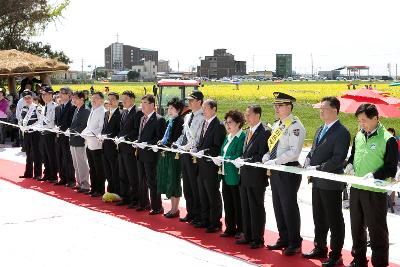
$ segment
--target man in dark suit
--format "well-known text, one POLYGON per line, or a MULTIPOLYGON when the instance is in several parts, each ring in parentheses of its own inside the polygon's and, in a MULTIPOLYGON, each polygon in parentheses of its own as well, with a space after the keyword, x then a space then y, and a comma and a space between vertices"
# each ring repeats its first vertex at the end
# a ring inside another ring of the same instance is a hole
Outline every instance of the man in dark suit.
MULTIPOLYGON (((201 208, 201 222, 194 225, 197 228, 207 228, 206 232, 211 233, 220 231, 222 226, 221 220, 222 214, 222 202, 221 195, 219 190, 220 186, 220 179, 218 176, 218 167, 213 163, 211 159, 205 158, 199 158, 198 163, 199 169, 198 184, 200 196, 201 208)), ((198 148, 197 146, 198 153, 214 157, 218 156, 219 154, 226 135, 226 131, 224 126, 216 116, 217 108, 217 101, 209 99, 203 102, 203 110, 205 118, 201 133, 198 148)))
POLYGON ((244 150, 242 158, 237 159, 234 163, 236 167, 240 168, 240 192, 242 212, 243 226, 244 237, 236 242, 238 244, 249 244, 252 249, 260 248, 264 246, 264 234, 266 217, 264 203, 265 190, 268 185, 268 178, 265 169, 246 166, 242 166, 244 162, 261 162, 264 154, 268 152, 267 140, 271 134, 269 130, 266 130, 261 121, 262 108, 258 105, 251 105, 246 109, 245 116, 246 121, 250 128, 248 129, 244 146, 244 150))
MULTIPOLYGON (((104 140, 102 146, 104 166, 105 175, 108 183, 107 192, 119 194, 119 184, 118 161, 118 152, 116 144, 111 140, 104 140)), ((108 94, 108 97, 110 108, 105 114, 103 129, 101 134, 109 138, 114 138, 119 134, 120 126, 121 114, 118 106, 119 94, 112 92, 108 94)))
MULTIPOLYGON (((123 200, 117 203, 118 206, 126 205, 130 208, 136 208, 138 203, 138 188, 139 184, 136 159, 135 150, 131 145, 124 143, 120 143, 118 144, 119 188, 119 193, 123 200)), ((120 130, 117 136, 119 140, 134 141, 138 139, 140 120, 143 114, 135 105, 135 94, 131 91, 124 91, 122 94, 122 101, 124 109, 121 114, 120 126, 120 130)))
MULTIPOLYGON (((342 265, 343 261, 341 255, 341 251, 344 243, 345 233, 345 226, 342 211, 342 203, 341 194, 345 186, 344 183, 313 177, 312 178, 313 187, 312 194, 313 217, 315 228, 314 248, 311 252, 302 254, 306 258, 327 258, 327 236, 329 229, 331 232, 331 237, 329 259, 321 264, 323 266, 331 266, 342 265)), ((335 97, 325 97, 321 100, 320 117, 325 123, 317 131, 314 139, 312 148, 306 158, 304 166, 308 169, 334 173, 342 174, 350 143, 350 132, 339 122, 338 115, 340 108, 340 101, 335 97)))
MULTIPOLYGON (((59 176, 60 180, 54 184, 57 185, 65 185, 69 187, 75 187, 75 179, 74 170, 70 148, 69 141, 69 137, 62 134, 58 134, 56 140, 56 152, 58 164, 59 176)), ((76 107, 72 105, 71 100, 71 96, 72 92, 70 88, 66 87, 60 88, 60 105, 56 107, 55 118, 55 123, 59 130, 65 131, 70 128, 75 109, 76 107)))
POLYGON ((139 179, 139 206, 136 211, 141 211, 149 209, 151 207, 150 215, 163 214, 163 209, 161 199, 161 194, 157 193, 156 172, 158 153, 148 149, 144 145, 156 145, 158 141, 162 139, 166 128, 166 122, 164 118, 155 113, 155 100, 154 96, 149 94, 142 97, 141 106, 143 114, 140 125, 138 143, 137 160, 139 179), (150 204, 149 201, 149 190, 150 192, 150 204))

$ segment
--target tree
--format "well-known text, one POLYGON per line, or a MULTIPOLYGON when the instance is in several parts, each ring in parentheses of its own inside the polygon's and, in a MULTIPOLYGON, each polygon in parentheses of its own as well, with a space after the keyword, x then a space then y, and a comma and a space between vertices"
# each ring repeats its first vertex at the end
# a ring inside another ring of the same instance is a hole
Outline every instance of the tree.
POLYGON ((140 73, 136 71, 129 71, 127 74, 128 80, 131 81, 137 81, 138 77, 139 79, 140 73))
POLYGON ((54 22, 61 17, 63 12, 70 2, 69 0, 64 0, 59 4, 54 5, 48 4, 49 0, 1 0, 0 17, 0 49, 15 49, 27 52, 41 56, 55 59, 68 64, 72 61, 65 55, 63 51, 53 51, 50 45, 37 42, 30 41, 31 37, 35 36, 43 32, 47 25, 54 22))
POLYGON ((93 77, 100 78, 107 78, 108 76, 108 74, 104 67, 97 67, 93 72, 93 77))

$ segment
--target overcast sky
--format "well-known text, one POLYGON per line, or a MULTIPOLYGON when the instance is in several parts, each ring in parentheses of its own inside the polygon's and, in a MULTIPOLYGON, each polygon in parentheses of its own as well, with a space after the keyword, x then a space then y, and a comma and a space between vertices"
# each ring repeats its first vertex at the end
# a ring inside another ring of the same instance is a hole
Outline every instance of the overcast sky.
POLYGON ((169 60, 172 68, 177 71, 179 61, 180 70, 189 70, 190 66, 199 65, 199 57, 213 54, 214 48, 225 48, 239 60, 247 60, 247 70, 275 70, 275 53, 293 53, 293 69, 298 72, 311 72, 311 53, 313 56, 314 70, 328 70, 345 65, 369 65, 371 74, 388 74, 387 64, 391 63, 393 76, 395 72, 395 64, 398 63, 400 72, 400 47, 399 20, 400 0, 334 0, 329 1, 313 0, 280 0, 276 1, 256 0, 237 1, 233 0, 204 0, 200 1, 180 0, 146 0, 140 1, 118 0, 72 0, 62 19, 49 27, 38 38, 42 41, 50 44, 56 49, 62 50, 74 61, 71 65, 74 70, 81 70, 81 59, 84 59, 85 70, 89 70, 88 65, 104 66, 104 48, 116 41, 118 32, 120 42, 130 45, 159 51, 159 59, 169 60))

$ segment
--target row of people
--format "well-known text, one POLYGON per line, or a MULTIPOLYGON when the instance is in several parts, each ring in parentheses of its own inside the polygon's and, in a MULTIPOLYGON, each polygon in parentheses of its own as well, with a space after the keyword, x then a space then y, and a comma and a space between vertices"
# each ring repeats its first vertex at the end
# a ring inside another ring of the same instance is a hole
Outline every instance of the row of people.
MULTIPOLYGON (((182 195, 181 176, 186 204, 187 215, 179 220, 212 233, 222 230, 222 208, 225 212, 225 229, 221 237, 236 237, 237 245, 248 245, 254 249, 263 247, 266 216, 264 205, 265 189, 270 183, 275 217, 280 237, 275 243, 266 247, 271 250, 283 250, 283 255, 290 256, 301 252, 300 213, 297 201, 297 194, 301 181, 301 175, 253 167, 243 164, 262 162, 267 165, 301 166, 298 161, 303 145, 306 132, 300 120, 292 114, 295 98, 283 93, 274 93, 274 107, 277 119, 270 130, 261 123, 262 108, 257 105, 249 105, 244 114, 237 110, 232 110, 225 114, 224 123, 217 118, 217 101, 209 99, 205 100, 202 92, 196 91, 188 96, 190 112, 183 117, 184 104, 178 99, 172 99, 168 104, 169 122, 155 112, 155 99, 153 95, 145 95, 141 100, 141 109, 136 107, 134 93, 126 90, 121 96, 124 110, 118 108, 119 95, 112 92, 108 94, 109 110, 104 109, 104 95, 97 91, 91 96, 92 110, 86 109, 84 103, 85 97, 82 92, 73 92, 68 88, 61 88, 60 93, 60 103, 58 107, 52 100, 52 89, 44 86, 42 96, 45 106, 40 109, 31 102, 32 94, 28 91, 23 91, 24 101, 28 104, 21 110, 22 128, 32 126, 61 130, 66 134, 57 134, 46 131, 27 131, 24 138, 27 154, 26 170, 22 178, 34 177, 39 180, 75 188, 77 192, 89 194, 94 197, 102 196, 105 191, 118 194, 123 199, 116 204, 141 211, 149 210, 150 216, 164 213, 161 198, 162 193, 171 199, 171 210, 163 215, 167 218, 179 217, 179 200, 182 195), (147 149, 144 145, 157 145, 198 153, 197 160, 189 154, 178 154, 147 149), (138 149, 122 141, 137 141, 138 149), (245 131, 241 130, 245 122, 250 127, 245 131), (118 138, 118 143, 103 137, 118 138), (222 198, 219 190, 222 180, 222 198), (230 159, 234 162, 227 162, 222 159, 230 159), (45 169, 42 176, 42 161, 45 169)), ((357 177, 384 179, 396 176, 398 157, 396 142, 379 122, 378 112, 374 105, 364 103, 357 111, 356 115, 362 129, 357 133, 346 169, 348 173, 354 172, 357 177)), ((353 185, 350 198, 350 206, 354 261, 350 266, 366 266, 366 226, 371 236, 372 262, 374 266, 388 266, 388 234, 386 222, 386 194, 380 190, 353 185)), ((341 250, 344 242, 345 230, 341 204, 341 193, 344 187, 343 183, 312 177, 313 189, 312 201, 315 230, 315 249, 302 255, 307 258, 329 258, 321 265, 334 266, 342 264, 341 250), (327 232, 331 231, 331 253, 327 254, 327 232)), ((305 165, 307 169, 343 174, 351 135, 338 119, 340 103, 336 97, 322 98, 320 116, 324 123, 317 131, 312 148, 306 159, 305 165)))

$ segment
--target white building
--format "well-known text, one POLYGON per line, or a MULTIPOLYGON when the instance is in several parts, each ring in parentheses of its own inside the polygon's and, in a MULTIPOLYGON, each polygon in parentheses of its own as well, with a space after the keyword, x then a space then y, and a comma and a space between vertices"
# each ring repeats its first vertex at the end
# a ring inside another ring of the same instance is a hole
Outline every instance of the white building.
POLYGON ((139 79, 139 80, 148 81, 152 81, 156 80, 157 74, 157 66, 155 61, 145 61, 144 60, 143 65, 136 65, 132 66, 132 70, 137 72, 140 74, 139 79))

